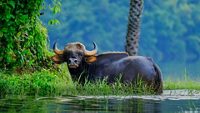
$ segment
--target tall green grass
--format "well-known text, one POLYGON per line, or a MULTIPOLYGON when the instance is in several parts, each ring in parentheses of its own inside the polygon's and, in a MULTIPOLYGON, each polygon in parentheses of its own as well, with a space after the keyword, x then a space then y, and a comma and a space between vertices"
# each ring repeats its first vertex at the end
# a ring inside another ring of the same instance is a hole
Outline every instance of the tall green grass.
MULTIPOLYGON (((72 96, 81 95, 93 95, 97 96, 101 95, 124 95, 122 96, 131 95, 150 95, 155 94, 152 89, 143 84, 142 82, 136 85, 129 85, 118 82, 111 84, 107 84, 107 82, 105 81, 98 81, 94 83, 91 82, 87 82, 83 85, 81 85, 76 82, 70 87, 67 88, 68 91, 63 94, 66 95, 74 95, 72 96)), ((179 80, 168 79, 164 80, 163 84, 164 86, 163 90, 175 90, 179 89, 188 90, 200 90, 200 82, 188 78, 184 80, 181 79, 179 80)))
POLYGON ((144 94, 152 94, 153 92, 152 90, 141 83, 140 82, 137 86, 133 85, 123 84, 118 81, 117 82, 112 84, 108 84, 106 80, 98 80, 95 82, 91 82, 87 81, 83 84, 78 84, 80 83, 76 82, 73 83, 67 71, 65 70, 56 71, 48 70, 42 69, 44 70, 33 72, 35 73, 27 73, 19 75, 20 74, 9 74, 1 72, 0 75, 0 88, 1 90, 0 95, 8 95, 6 94, 15 95, 28 95, 47 96, 70 95, 74 96, 81 95, 123 95, 144 94))
POLYGON ((71 84, 69 76, 67 72, 62 70, 63 71, 55 71, 43 69, 41 71, 37 71, 33 73, 15 74, 9 74, 5 72, 1 72, 0 75, 0 90, 1 88, 0 96, 9 95, 38 95, 42 96, 53 95, 60 95, 65 91, 67 86, 71 84))
POLYGON ((106 79, 102 80, 98 80, 95 82, 86 81, 84 84, 78 84, 78 82, 74 82, 72 86, 67 88, 68 91, 63 94, 66 95, 97 95, 95 96, 102 95, 135 95, 141 95, 154 94, 153 90, 142 83, 142 81, 136 85, 128 84, 124 84, 120 82, 120 80, 112 84, 108 84, 106 80, 106 79))
POLYGON ((192 79, 187 72, 186 68, 183 76, 178 78, 176 77, 170 78, 168 77, 164 82, 164 89, 167 90, 172 90, 181 89, 196 90, 200 90, 200 79, 198 78, 192 79))
MULTIPOLYGON (((119 79, 116 83, 111 84, 107 84, 106 79, 104 80, 98 80, 95 82, 86 81, 83 85, 77 83, 79 82, 72 82, 72 81, 65 65, 61 65, 61 68, 56 69, 41 69, 41 71, 36 71, 32 73, 28 73, 28 72, 21 74, 2 72, 0 72, 0 96, 9 95, 29 95, 34 96, 32 95, 45 96, 49 96, 68 95, 72 96, 85 95, 121 95, 145 95, 154 94, 153 90, 145 85, 144 85, 142 81, 138 81, 138 85, 122 84, 119 79)), ((181 79, 177 79, 175 80, 171 78, 168 78, 164 80, 164 90, 189 89, 187 90, 200 90, 200 82, 197 80, 193 80, 187 75, 186 75, 181 79)))
POLYGON ((165 80, 164 83, 164 89, 167 90, 172 90, 183 89, 196 90, 200 90, 200 81, 198 79, 194 80, 190 79, 191 78, 183 79, 178 79, 174 80, 169 78, 165 80))

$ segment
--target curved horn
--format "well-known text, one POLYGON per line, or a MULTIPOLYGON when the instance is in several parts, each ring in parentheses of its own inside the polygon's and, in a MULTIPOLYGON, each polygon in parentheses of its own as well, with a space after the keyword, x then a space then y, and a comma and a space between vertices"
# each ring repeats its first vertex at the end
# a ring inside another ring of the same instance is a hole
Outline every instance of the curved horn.
POLYGON ((94 56, 97 52, 97 46, 95 42, 93 42, 94 48, 93 50, 89 51, 85 49, 84 52, 85 56, 94 56))
POLYGON ((63 50, 59 50, 57 47, 57 42, 54 42, 53 47, 54 53, 58 55, 59 55, 63 54, 63 50))

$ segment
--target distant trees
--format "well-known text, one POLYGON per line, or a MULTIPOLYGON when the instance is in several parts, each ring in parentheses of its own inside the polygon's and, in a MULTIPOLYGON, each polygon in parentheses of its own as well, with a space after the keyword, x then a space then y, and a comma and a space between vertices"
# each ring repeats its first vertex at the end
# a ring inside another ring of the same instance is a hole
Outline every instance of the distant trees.
POLYGON ((200 15, 198 15, 200 12, 198 9, 199 5, 200 7, 200 2, 198 1, 182 0, 172 0, 164 1, 164 2, 160 0, 156 1, 149 0, 145 0, 145 6, 143 18, 142 29, 141 37, 145 37, 146 38, 141 38, 141 46, 143 46, 139 49, 141 50, 143 54, 147 54, 151 56, 158 57, 159 57, 160 61, 165 62, 172 62, 170 61, 179 62, 196 62, 200 60, 200 50, 200 36, 200 32, 198 32, 199 27, 200 23, 200 15), (146 50, 151 49, 151 52, 146 50))
MULTIPOLYGON (((196 0, 169 0, 165 1, 161 0, 145 0, 141 26, 141 34, 139 51, 139 55, 144 55, 152 57, 161 63, 175 62, 192 63, 196 62, 200 62, 200 31, 199 33, 200 26, 200 11, 199 9, 200 5, 200 1, 196 0)), ((62 9, 61 13, 56 17, 59 18, 61 24, 56 26, 48 26, 51 45, 55 40, 59 40, 59 45, 63 45, 68 42, 73 41, 80 41, 87 45, 91 44, 92 41, 94 41, 98 44, 100 52, 105 51, 124 51, 124 48, 127 24, 129 7, 129 0, 83 0, 69 0, 66 2, 62 1, 62 9)), ((48 17, 50 19, 50 13, 45 13, 45 16, 41 17, 47 24, 48 17)))

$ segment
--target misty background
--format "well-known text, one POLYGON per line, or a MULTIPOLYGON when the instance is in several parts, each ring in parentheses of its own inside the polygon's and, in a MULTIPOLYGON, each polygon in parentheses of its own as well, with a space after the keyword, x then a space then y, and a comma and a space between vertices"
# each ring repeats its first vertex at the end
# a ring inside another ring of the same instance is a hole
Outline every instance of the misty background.
MULTIPOLYGON (((165 0, 167 1, 159 0, 144 0, 144 6, 141 23, 141 28, 139 46, 139 55, 151 57, 159 64, 164 75, 164 78, 171 77, 183 77, 188 74, 192 78, 197 78, 200 74, 200 4, 200 0, 165 0)), ((88 50, 93 49, 92 44, 93 41, 97 43, 99 53, 110 51, 124 51, 128 19, 129 5, 130 0, 62 0, 62 9, 61 13, 52 16, 51 12, 47 8, 41 11, 45 13, 41 17, 44 25, 48 29, 50 49, 52 49, 53 42, 57 41, 59 49, 63 49, 66 43, 75 42, 80 42, 84 44, 88 50), (48 21, 55 18, 61 22, 57 25, 49 25, 48 21)), ((47 7, 52 4, 46 0, 43 6, 47 7)))

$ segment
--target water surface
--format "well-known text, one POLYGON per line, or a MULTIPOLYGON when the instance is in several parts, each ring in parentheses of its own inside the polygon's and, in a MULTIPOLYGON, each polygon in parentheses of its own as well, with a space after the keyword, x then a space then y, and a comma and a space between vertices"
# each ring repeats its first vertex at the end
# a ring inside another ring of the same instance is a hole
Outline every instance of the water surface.
POLYGON ((7 97, 0 99, 0 113, 41 113, 71 113, 69 112, 78 113, 91 113, 95 112, 102 113, 107 112, 105 113, 128 112, 133 112, 131 113, 138 112, 143 112, 148 113, 152 112, 157 113, 169 113, 196 112, 200 112, 200 93, 197 91, 192 91, 194 92, 183 90, 177 90, 175 91, 165 91, 163 95, 150 95, 146 96, 142 95, 132 96, 72 96, 50 97, 16 97, 18 96, 7 97))

